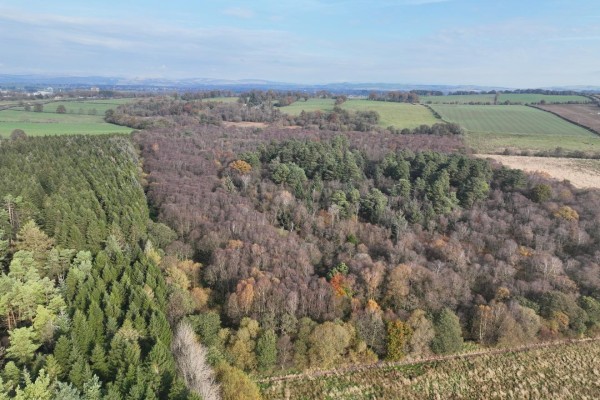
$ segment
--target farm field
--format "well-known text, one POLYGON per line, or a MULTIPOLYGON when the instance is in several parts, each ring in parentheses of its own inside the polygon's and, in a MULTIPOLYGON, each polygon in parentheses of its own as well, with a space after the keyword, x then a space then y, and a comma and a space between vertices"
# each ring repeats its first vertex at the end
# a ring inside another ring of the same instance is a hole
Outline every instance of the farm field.
POLYGON ((567 103, 571 102, 582 103, 588 103, 592 101, 588 97, 576 95, 555 95, 533 94, 526 93, 518 94, 512 94, 508 93, 506 94, 500 94, 499 99, 500 103, 504 102, 508 100, 512 103, 516 103, 519 102, 525 104, 539 103, 543 100, 547 103, 551 104, 556 103, 567 103))
POLYGON ((311 98, 306 101, 297 101, 288 106, 282 107, 279 109, 284 113, 295 116, 300 114, 303 111, 309 112, 320 111, 332 111, 334 107, 335 100, 331 99, 323 99, 311 98))
POLYGON ((14 106, 18 105, 18 101, 10 100, 4 100, 0 101, 0 107, 5 107, 14 106))
POLYGON ((263 398, 267 400, 284 399, 446 399, 462 398, 467 399, 594 399, 600 398, 600 367, 597 362, 600 352, 600 343, 595 341, 545 347, 521 352, 510 352, 472 357, 385 367, 373 367, 351 372, 268 383, 262 385, 263 398))
POLYGON ((23 129, 28 136, 60 135, 89 134, 126 133, 132 132, 130 128, 107 123, 103 120, 103 112, 96 115, 90 115, 45 113, 27 112, 10 109, 0 111, 0 137, 8 137, 14 129, 23 129))
POLYGON ((557 116, 531 107, 516 105, 511 106, 459 105, 432 105, 433 109, 440 114, 445 121, 457 123, 466 129, 467 144, 480 153, 498 153, 508 148, 522 150, 552 150, 558 147, 571 151, 600 152, 600 137, 585 129, 570 123, 557 116))
POLYGON ((456 95, 434 96, 420 96, 420 102, 424 104, 458 104, 481 103, 488 103, 493 104, 495 94, 476 94, 474 95, 456 95))
POLYGON ((600 134, 600 107, 594 104, 565 104, 563 105, 541 105, 537 107, 539 108, 554 113, 572 122, 585 126, 600 134))
MULTIPOLYGON (((43 113, 56 113, 57 108, 61 105, 65 107, 68 114, 89 114, 95 110, 95 115, 103 116, 106 110, 115 108, 122 104, 128 104, 136 99, 116 99, 94 100, 86 100, 82 101, 72 100, 58 101, 44 102, 43 113)), ((14 107, 13 110, 24 111, 24 107, 14 107)))
MULTIPOLYGON (((378 112, 380 116, 380 120, 379 125, 383 127, 393 126, 401 129, 405 128, 412 129, 424 124, 431 125, 442 121, 435 118, 429 109, 421 105, 415 104, 350 99, 341 105, 342 108, 351 111, 368 111, 372 110, 378 112)), ((293 115, 299 115, 302 110, 309 111, 332 111, 334 107, 334 100, 330 99, 310 99, 306 102, 302 101, 295 102, 289 106, 281 107, 281 111, 293 115)))
MULTIPOLYGON (((543 100, 547 103, 551 104, 556 103, 588 103, 592 101, 585 96, 573 95, 555 95, 533 94, 516 94, 504 93, 499 95, 498 103, 502 103, 506 101, 513 103, 518 103, 527 104, 538 103, 543 100)), ((494 94, 475 94, 473 95, 457 95, 435 96, 420 96, 420 102, 424 104, 461 104, 488 103, 493 105, 495 96, 494 94)))
POLYGON ((479 155, 483 158, 490 158, 510 168, 521 169, 528 172, 541 172, 559 180, 569 180, 576 188, 600 188, 600 160, 592 159, 561 158, 547 157, 512 156, 501 155, 479 155))
POLYGON ((393 126, 397 128, 405 128, 412 129, 424 124, 431 125, 442 122, 434 116, 428 108, 418 104, 373 101, 365 100, 349 100, 342 104, 342 108, 351 111, 361 111, 372 110, 378 112, 380 116, 380 126, 385 127, 393 126))

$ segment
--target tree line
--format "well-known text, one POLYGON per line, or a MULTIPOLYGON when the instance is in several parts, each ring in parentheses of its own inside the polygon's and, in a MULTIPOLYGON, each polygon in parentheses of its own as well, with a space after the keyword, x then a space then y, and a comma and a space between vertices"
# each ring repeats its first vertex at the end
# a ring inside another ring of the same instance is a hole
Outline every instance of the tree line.
POLYGON ((258 122, 271 124, 277 126, 293 126, 309 129, 329 131, 358 132, 389 132, 397 134, 459 135, 464 132, 457 124, 438 123, 431 126, 423 125, 413 129, 399 129, 392 126, 384 128, 379 125, 380 117, 376 111, 349 111, 339 106, 345 101, 345 96, 336 96, 336 104, 332 111, 303 111, 297 116, 282 113, 277 105, 282 96, 298 98, 305 93, 296 93, 251 91, 241 94, 237 103, 229 103, 192 99, 185 100, 167 97, 144 99, 109 110, 105 113, 105 121, 138 129, 148 129, 183 126, 208 125, 222 126, 224 122, 258 122))

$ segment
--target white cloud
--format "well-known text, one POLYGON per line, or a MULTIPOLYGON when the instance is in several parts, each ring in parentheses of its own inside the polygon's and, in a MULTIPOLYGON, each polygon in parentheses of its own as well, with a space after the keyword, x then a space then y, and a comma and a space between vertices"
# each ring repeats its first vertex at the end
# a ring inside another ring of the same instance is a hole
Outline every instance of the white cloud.
MULTIPOLYGON (((133 20, 74 17, 16 11, 0 7, 0 33, 3 59, 13 61, 2 69, 3 73, 30 73, 37 67, 41 73, 97 74, 126 76, 205 77, 224 79, 254 78, 293 82, 320 83, 331 81, 382 81, 402 83, 488 84, 502 86, 546 86, 554 84, 599 84, 599 76, 589 72, 592 66, 598 67, 598 58, 594 40, 600 36, 600 29, 590 24, 575 29, 525 18, 497 22, 492 24, 464 25, 406 38, 395 29, 378 33, 377 39, 330 35, 307 40, 310 35, 303 31, 292 33, 282 29, 242 29, 231 26, 189 27, 169 23, 168 19, 149 21, 143 24, 133 20)), ((313 6, 330 7, 332 14, 340 0, 306 0, 313 6)), ((442 0, 395 0, 393 5, 416 6, 442 0)), ((264 13, 266 20, 271 15, 289 19, 291 14, 277 9, 264 13)), ((253 17, 254 11, 241 9, 229 14, 239 18, 253 17)), ((392 0, 381 0, 377 5, 390 6, 392 0)), ((357 3, 367 0, 348 0, 357 3)))

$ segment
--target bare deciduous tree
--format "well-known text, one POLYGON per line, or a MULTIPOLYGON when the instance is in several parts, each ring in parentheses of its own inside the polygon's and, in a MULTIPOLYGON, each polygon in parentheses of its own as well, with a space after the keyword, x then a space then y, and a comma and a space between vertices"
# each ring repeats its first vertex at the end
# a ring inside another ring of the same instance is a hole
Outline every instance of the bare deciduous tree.
POLYGON ((174 335, 171 348, 179 370, 188 388, 195 393, 201 395, 203 400, 218 400, 221 398, 219 385, 215 382, 214 372, 206 360, 207 356, 207 349, 199 343, 191 326, 187 322, 182 322, 178 326, 174 335))

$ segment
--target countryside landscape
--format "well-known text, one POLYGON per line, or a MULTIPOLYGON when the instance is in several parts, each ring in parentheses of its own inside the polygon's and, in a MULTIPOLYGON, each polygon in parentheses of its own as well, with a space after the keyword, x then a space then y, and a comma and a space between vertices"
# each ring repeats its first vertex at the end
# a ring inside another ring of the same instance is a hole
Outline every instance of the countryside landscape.
POLYGON ((0 58, 0 400, 289 399, 594 399, 600 398, 600 83, 594 18, 600 7, 587 1, 523 4, 474 5, 464 0, 403 0, 398 2, 314 1, 298 6, 261 0, 251 5, 234 1, 218 4, 122 4, 112 8, 66 1, 51 5, 35 0, 29 7, 0 5, 0 30, 6 58, 0 58))

